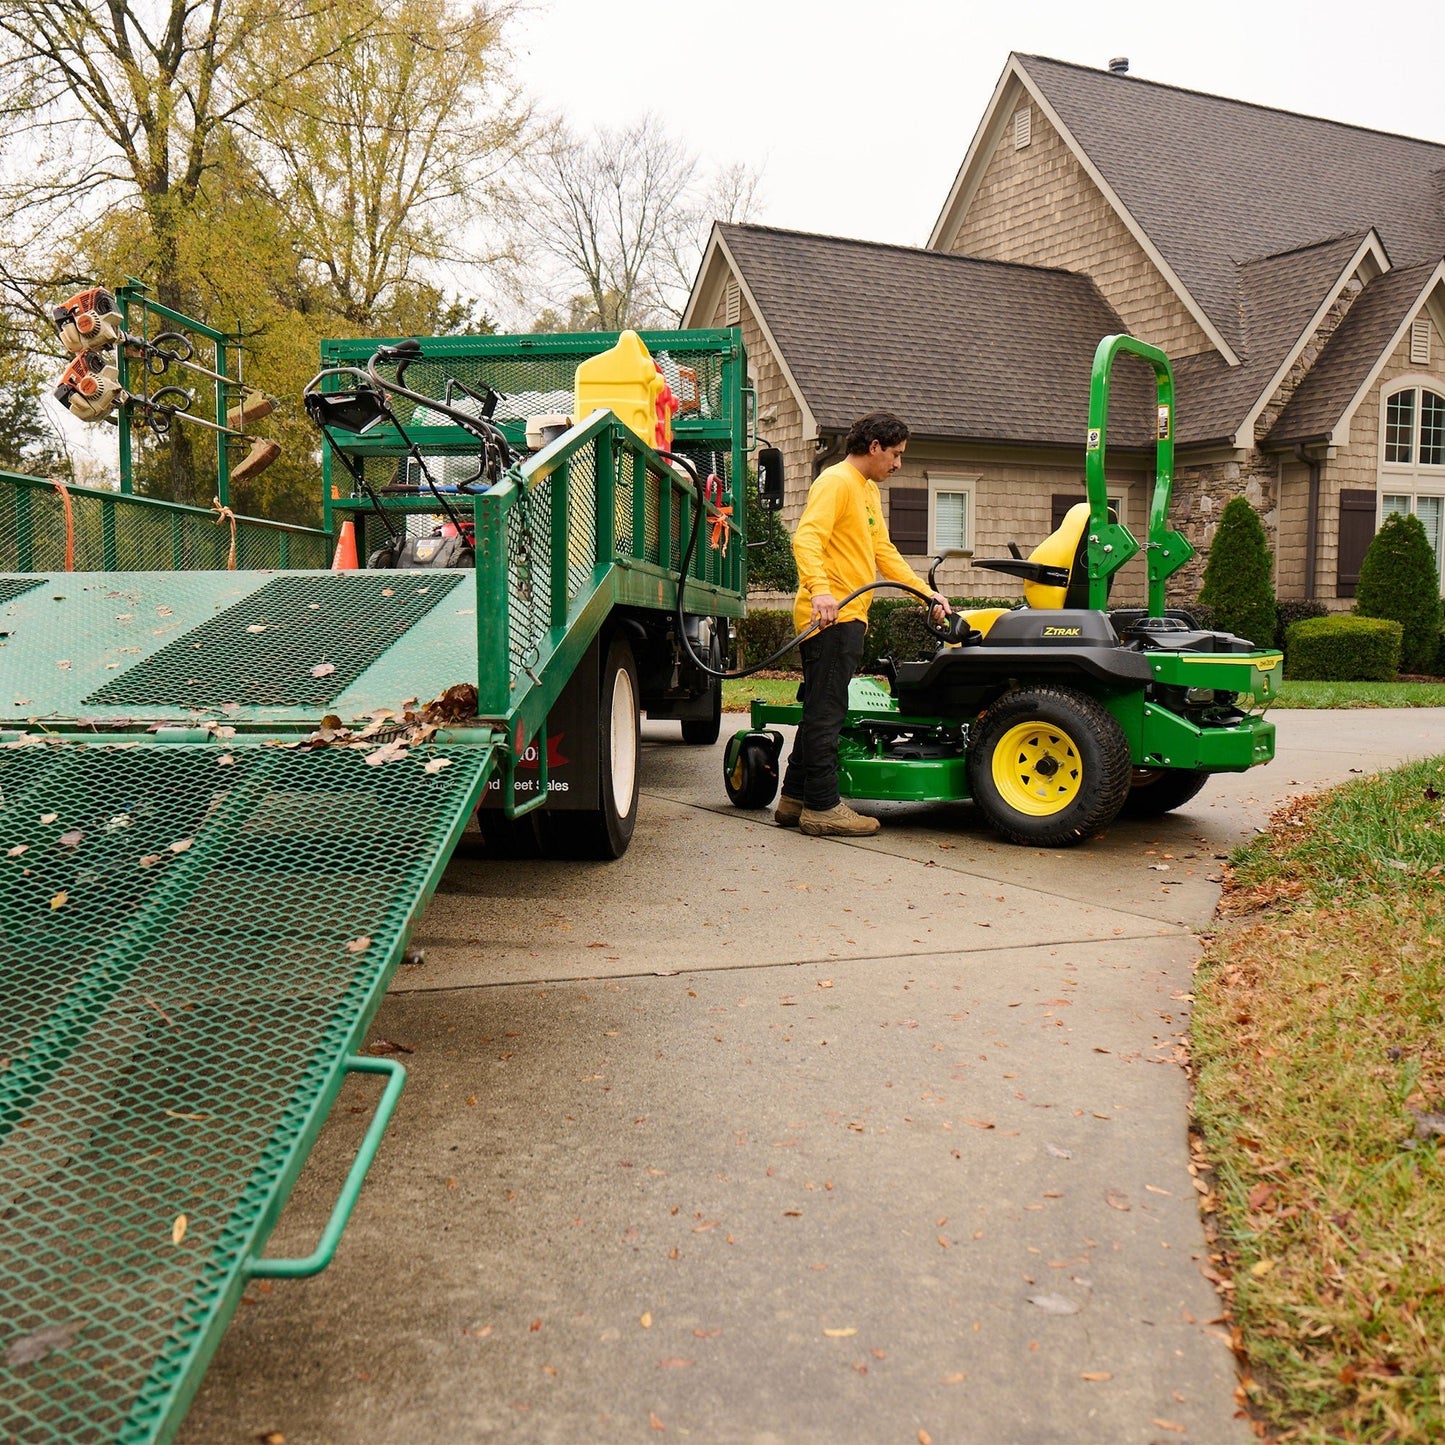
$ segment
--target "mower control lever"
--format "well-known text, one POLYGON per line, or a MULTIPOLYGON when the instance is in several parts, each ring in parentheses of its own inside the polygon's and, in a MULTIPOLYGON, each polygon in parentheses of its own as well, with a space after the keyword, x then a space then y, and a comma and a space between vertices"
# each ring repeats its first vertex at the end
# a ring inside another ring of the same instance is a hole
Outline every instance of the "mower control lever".
POLYGON ((928 583, 930 591, 938 592, 936 573, 940 565, 947 560, 958 559, 970 559, 973 555, 972 549, 958 548, 947 548, 934 558, 928 574, 928 583))

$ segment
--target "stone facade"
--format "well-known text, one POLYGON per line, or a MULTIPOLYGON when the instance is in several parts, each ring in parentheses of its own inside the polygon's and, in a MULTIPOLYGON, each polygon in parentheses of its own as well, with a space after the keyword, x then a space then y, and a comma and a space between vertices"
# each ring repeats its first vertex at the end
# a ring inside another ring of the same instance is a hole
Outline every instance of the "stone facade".
POLYGON ((1012 126, 1004 127, 951 248, 955 253, 1088 273, 1133 335, 1158 346, 1175 359, 1212 350, 1212 343, 1062 138, 1021 88, 1011 109, 1032 104, 1031 144, 1016 151, 1012 126))
POLYGON ((1194 545, 1196 556, 1168 580, 1167 595, 1171 603, 1185 604, 1197 598, 1203 583, 1204 568, 1223 508, 1235 497, 1243 494, 1261 517, 1271 548, 1275 548, 1279 520, 1280 466, 1279 458, 1251 448, 1244 459, 1176 467, 1170 523, 1194 545))

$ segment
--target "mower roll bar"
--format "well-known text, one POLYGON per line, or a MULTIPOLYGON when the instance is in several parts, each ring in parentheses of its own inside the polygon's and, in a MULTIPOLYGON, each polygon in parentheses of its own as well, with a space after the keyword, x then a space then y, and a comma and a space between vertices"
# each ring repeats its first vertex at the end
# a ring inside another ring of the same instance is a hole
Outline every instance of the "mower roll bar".
POLYGON ((1122 351, 1138 356, 1153 368, 1156 381, 1155 439, 1156 443, 1155 485, 1150 505, 1148 539, 1145 546, 1148 577, 1148 614, 1160 618, 1164 613, 1166 580, 1194 555, 1194 548, 1182 534, 1168 527, 1174 468, 1175 392, 1172 365, 1163 351, 1129 335, 1117 334, 1103 337, 1096 348, 1092 367, 1086 455, 1086 491, 1090 509, 1088 548, 1089 606, 1101 610, 1108 606, 1108 578, 1140 550, 1138 542, 1123 524, 1110 520, 1107 496, 1106 459, 1109 400, 1113 364, 1122 351))

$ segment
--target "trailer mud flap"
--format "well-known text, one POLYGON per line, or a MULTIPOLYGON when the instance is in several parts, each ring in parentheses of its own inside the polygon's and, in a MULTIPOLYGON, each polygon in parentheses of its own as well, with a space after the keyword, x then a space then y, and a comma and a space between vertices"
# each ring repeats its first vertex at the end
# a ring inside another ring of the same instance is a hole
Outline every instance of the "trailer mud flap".
MULTIPOLYGON (((376 766, 358 749, 307 750, 236 739, 228 743, 24 741, 0 747, 0 1439, 134 1441, 170 1439, 251 1273, 267 1271, 262 1249, 348 1071, 361 1067, 365 1035, 412 928, 494 767, 490 746, 428 746, 376 766)), ((342 1205, 352 1202, 360 1177, 354 1169, 342 1205)))

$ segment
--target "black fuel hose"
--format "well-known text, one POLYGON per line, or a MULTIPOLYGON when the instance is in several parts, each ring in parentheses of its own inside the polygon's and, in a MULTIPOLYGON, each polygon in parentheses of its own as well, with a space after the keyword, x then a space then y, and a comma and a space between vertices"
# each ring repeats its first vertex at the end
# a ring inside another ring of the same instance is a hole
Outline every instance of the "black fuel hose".
MULTIPOLYGON (((684 593, 688 571, 700 534, 705 509, 704 488, 695 465, 689 458, 670 452, 661 452, 663 457, 682 466, 692 479, 697 498, 692 529, 680 565, 677 586, 676 620, 678 636, 692 664, 705 674, 721 679, 740 679, 767 669, 821 628, 822 624, 814 620, 770 656, 751 666, 733 670, 718 670, 699 658, 686 635, 684 593)), ((934 596, 910 585, 881 579, 857 587, 838 601, 839 610, 858 597, 873 590, 889 588, 917 597, 931 608, 937 605, 934 596)), ((945 634, 934 632, 943 641, 945 634)))

